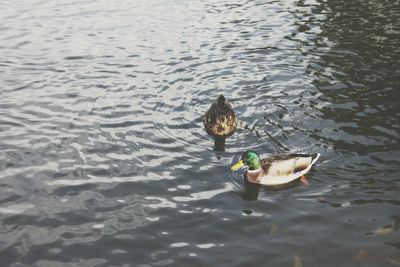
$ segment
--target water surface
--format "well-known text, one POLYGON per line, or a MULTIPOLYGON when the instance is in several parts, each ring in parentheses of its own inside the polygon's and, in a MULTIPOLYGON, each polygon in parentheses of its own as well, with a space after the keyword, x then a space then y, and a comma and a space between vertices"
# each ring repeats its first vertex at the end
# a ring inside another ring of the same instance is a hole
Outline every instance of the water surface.
POLYGON ((399 266, 400 262, 400 176, 399 158, 400 16, 399 1, 346 1, 342 0, 270 1, 61 1, 32 1, 3 1, 0 10, 0 261, 4 266, 301 266, 399 266), (279 190, 244 183, 240 173, 230 173, 230 166, 246 148, 265 154, 280 152, 319 152, 323 156, 308 175, 309 187, 297 182, 279 190), (226 142, 225 151, 214 151, 212 138, 203 129, 201 117, 221 92, 228 98, 242 122, 242 127, 226 142))

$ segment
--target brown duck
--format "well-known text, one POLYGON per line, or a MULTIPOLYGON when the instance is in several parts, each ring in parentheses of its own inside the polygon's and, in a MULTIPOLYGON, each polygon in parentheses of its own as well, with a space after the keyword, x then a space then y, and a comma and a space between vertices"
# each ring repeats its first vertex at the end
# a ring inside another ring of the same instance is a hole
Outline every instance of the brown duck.
POLYGON ((223 139, 232 135, 236 129, 238 124, 238 120, 229 102, 225 98, 222 93, 215 102, 211 106, 204 116, 203 121, 205 128, 207 132, 215 137, 223 139))

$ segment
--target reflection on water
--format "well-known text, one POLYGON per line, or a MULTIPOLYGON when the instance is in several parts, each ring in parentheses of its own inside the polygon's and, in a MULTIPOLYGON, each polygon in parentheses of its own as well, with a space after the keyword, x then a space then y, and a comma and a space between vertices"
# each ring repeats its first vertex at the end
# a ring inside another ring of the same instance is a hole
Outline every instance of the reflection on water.
POLYGON ((272 266, 399 266, 399 251, 399 119, 398 93, 400 69, 399 1, 347 1, 341 0, 198 2, 170 1, 63 1, 3 2, 0 18, 0 77, 0 260, 4 266, 257 266, 266 262, 272 266), (322 153, 321 161, 308 174, 309 186, 296 183, 277 189, 250 184, 243 179, 243 173, 230 173, 231 163, 247 148, 266 154, 284 152, 322 153), (214 141, 203 129, 202 115, 221 92, 228 98, 241 122, 241 126, 226 142, 223 150, 214 150, 214 141))

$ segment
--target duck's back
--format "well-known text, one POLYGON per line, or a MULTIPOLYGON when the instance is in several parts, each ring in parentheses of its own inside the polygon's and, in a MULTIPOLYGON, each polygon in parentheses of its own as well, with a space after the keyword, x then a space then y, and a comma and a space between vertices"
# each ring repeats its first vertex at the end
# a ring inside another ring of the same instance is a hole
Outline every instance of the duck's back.
POLYGON ((292 174, 301 173, 308 170, 316 160, 316 157, 319 157, 318 154, 311 155, 309 154, 288 154, 286 155, 274 155, 261 160, 261 164, 264 172, 266 175, 275 176, 287 176, 292 174))
POLYGON ((205 127, 208 133, 212 134, 216 136, 225 137, 232 135, 235 130, 237 126, 238 122, 237 118, 231 106, 225 99, 222 95, 217 99, 217 101, 212 104, 210 108, 205 114, 203 121, 205 127))

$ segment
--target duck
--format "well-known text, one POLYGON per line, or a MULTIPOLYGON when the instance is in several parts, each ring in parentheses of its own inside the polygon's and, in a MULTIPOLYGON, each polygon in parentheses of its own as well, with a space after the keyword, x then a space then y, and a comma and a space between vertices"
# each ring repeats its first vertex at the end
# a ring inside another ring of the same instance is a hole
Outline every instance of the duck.
POLYGON ((321 153, 307 154, 274 154, 262 159, 260 157, 255 151, 250 150, 243 153, 240 160, 230 168, 233 172, 241 168, 246 168, 245 177, 251 183, 269 186, 283 185, 300 178, 303 183, 307 185, 308 183, 304 175, 308 172, 319 158, 321 153))
POLYGON ((206 112, 203 119, 204 126, 207 132, 208 133, 216 137, 220 137, 225 138, 232 135, 235 131, 237 127, 238 123, 238 119, 235 113, 232 108, 231 104, 225 99, 224 95, 220 95, 217 99, 206 112))
POLYGON ((236 129, 238 125, 238 118, 233 110, 231 105, 222 94, 221 94, 213 104, 210 107, 206 112, 203 118, 203 123, 205 128, 208 133, 216 137, 226 138, 232 135, 236 129))
POLYGON ((203 118, 203 123, 207 133, 214 137, 214 146, 215 150, 220 151, 224 151, 225 143, 225 139, 230 136, 234 133, 238 125, 238 118, 233 110, 231 105, 225 97, 221 94, 217 99, 210 107, 206 112, 203 118))

